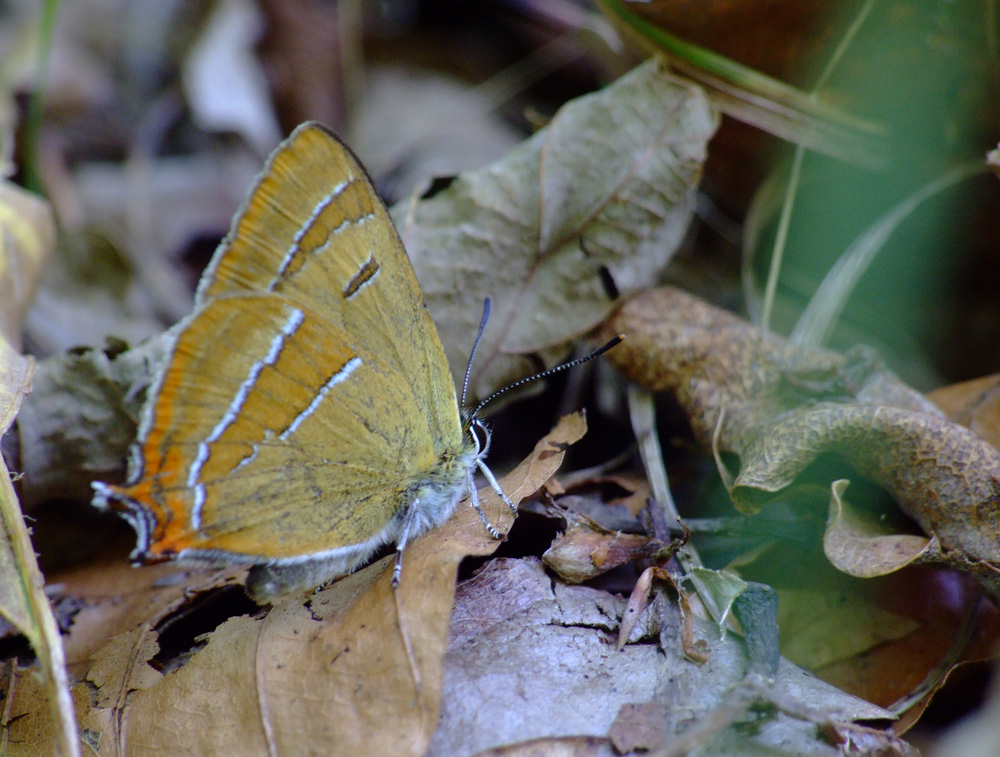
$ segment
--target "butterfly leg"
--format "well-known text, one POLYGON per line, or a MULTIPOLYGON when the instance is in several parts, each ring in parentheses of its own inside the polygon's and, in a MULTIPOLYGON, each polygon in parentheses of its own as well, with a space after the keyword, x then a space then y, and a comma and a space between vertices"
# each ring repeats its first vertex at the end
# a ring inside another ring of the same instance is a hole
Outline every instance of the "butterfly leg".
MULTIPOLYGON (((516 516, 517 508, 503 491, 492 472, 483 461, 489 450, 491 441, 491 434, 489 428, 473 416, 469 430, 471 438, 474 443, 475 462, 494 490, 516 516)), ((485 523, 486 519, 477 505, 478 499, 470 470, 469 475, 469 486, 472 493, 473 501, 485 523)), ((489 301, 487 300, 484 312, 484 322, 489 313, 489 301)))
POLYGON ((391 585, 395 588, 398 584, 401 576, 403 552, 413 534, 416 527, 417 528, 420 498, 414 500, 408 508, 402 528, 397 543, 397 547, 391 585))
POLYGON ((491 524, 483 510, 478 496, 478 492, 473 478, 471 468, 467 473, 471 504, 476 511, 486 529, 494 539, 501 539, 502 536, 498 529, 491 524))
POLYGON ((477 459, 477 463, 480 469, 493 489, 516 516, 518 512, 517 508, 503 491, 492 472, 481 459, 477 459))

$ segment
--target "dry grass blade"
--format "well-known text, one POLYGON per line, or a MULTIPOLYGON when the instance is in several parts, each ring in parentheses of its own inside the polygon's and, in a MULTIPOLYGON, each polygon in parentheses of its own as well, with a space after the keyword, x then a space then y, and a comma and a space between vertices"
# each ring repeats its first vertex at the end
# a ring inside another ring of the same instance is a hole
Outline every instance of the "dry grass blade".
POLYGON ((880 128, 821 102, 809 94, 710 51, 680 39, 644 20, 620 0, 600 0, 601 9, 630 37, 638 38, 645 46, 665 56, 677 71, 706 88, 714 104, 727 114, 789 141, 831 156, 866 166, 877 166, 883 162, 880 128))

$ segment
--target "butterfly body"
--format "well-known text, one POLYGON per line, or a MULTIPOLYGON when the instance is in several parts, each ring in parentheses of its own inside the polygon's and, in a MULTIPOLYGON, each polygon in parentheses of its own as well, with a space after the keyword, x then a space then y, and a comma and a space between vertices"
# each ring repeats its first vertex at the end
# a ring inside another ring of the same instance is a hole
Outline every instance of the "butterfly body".
POLYGON ((448 364, 402 244, 368 177, 347 148, 320 125, 304 124, 275 151, 201 281, 193 314, 175 327, 167 365, 150 389, 124 487, 95 483, 95 504, 118 509, 138 532, 134 559, 151 562, 174 558, 253 565, 247 589, 258 599, 317 584, 355 569, 384 544, 395 541, 400 545, 446 520, 472 485, 472 470, 481 464, 487 448, 462 420, 448 364))

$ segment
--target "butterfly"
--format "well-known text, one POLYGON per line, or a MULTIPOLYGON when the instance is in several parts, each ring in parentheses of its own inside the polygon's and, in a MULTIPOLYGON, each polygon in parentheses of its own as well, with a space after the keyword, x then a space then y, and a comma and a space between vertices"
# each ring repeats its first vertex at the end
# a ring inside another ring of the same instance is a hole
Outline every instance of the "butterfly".
POLYGON ((403 550, 414 538, 447 520, 467 491, 488 532, 500 537, 480 506, 472 474, 478 469, 516 513, 484 462, 490 433, 473 413, 463 419, 445 354, 398 233, 364 169, 348 148, 326 128, 313 122, 302 124, 273 152, 197 287, 195 311, 172 330, 167 362, 148 393, 124 486, 94 482, 94 505, 116 509, 138 533, 133 560, 147 563, 178 559, 250 565, 246 591, 258 601, 321 584, 358 568, 386 543, 397 544, 394 584, 399 580, 403 550))

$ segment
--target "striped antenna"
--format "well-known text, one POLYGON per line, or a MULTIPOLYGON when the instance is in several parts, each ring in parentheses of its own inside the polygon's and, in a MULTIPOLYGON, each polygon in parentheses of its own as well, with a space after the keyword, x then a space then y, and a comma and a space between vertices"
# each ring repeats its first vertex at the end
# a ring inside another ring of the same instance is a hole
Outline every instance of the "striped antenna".
POLYGON ((480 402, 468 417, 475 418, 482 409, 486 405, 499 396, 511 390, 533 381, 547 377, 554 374, 577 366, 600 356, 620 343, 625 338, 624 334, 619 334, 597 349, 587 355, 517 381, 498 390, 480 402))
POLYGON ((464 409, 466 400, 467 390, 469 382, 474 358, 482 337, 490 315, 491 307, 491 299, 487 297, 484 302, 484 306, 483 313, 478 331, 468 362, 463 384, 460 407, 464 409))

